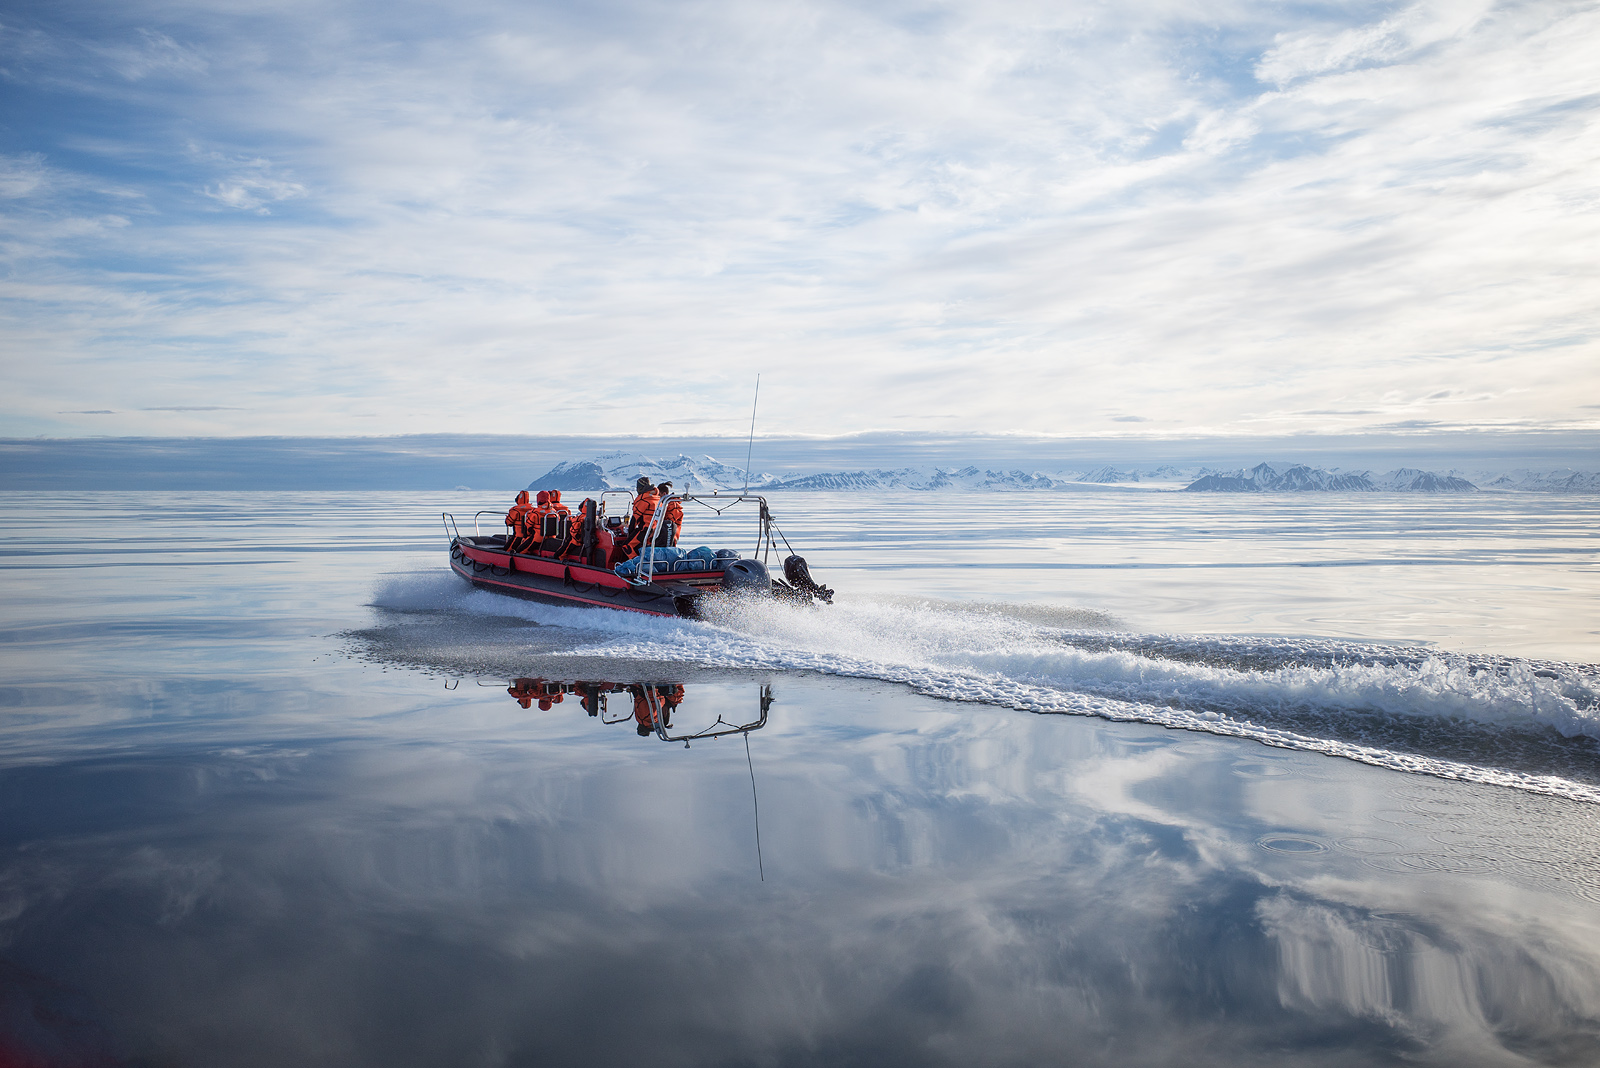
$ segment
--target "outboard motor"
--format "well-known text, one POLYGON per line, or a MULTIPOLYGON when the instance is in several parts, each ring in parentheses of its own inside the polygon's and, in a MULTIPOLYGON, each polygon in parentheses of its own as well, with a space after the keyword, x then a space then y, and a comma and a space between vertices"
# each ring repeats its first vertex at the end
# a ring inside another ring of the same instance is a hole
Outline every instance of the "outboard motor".
POLYGON ((807 563, 804 558, 797 555, 791 555, 784 560, 785 577, 793 588, 816 597, 826 603, 831 604, 834 591, 818 584, 811 577, 807 563))
POLYGON ((721 588, 729 592, 745 594, 751 593, 770 594, 772 590, 772 582, 767 569, 761 562, 751 559, 738 559, 728 563, 724 571, 721 588))

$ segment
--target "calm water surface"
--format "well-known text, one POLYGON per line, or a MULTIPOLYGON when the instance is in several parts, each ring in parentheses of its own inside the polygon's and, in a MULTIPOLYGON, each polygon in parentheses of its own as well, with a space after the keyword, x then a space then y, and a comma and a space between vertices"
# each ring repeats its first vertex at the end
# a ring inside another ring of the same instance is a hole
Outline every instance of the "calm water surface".
MULTIPOLYGON (((0 1063, 184 1065, 379 1064, 1593 1064, 1600 1059, 1600 899, 1593 743, 1597 566, 1593 503, 1533 500, 1267 502, 1110 493, 774 501, 785 531, 841 596, 836 613, 768 613, 704 624, 541 607, 467 591, 446 573, 436 514, 499 501, 355 494, 147 495, 134 502, 11 494, 0 538, 0 1063), (674 731, 767 719, 756 731, 682 746, 638 733, 635 697, 680 685, 674 731), (570 683, 608 691, 586 709, 570 683)), ((690 533, 739 547, 707 522, 690 533)))

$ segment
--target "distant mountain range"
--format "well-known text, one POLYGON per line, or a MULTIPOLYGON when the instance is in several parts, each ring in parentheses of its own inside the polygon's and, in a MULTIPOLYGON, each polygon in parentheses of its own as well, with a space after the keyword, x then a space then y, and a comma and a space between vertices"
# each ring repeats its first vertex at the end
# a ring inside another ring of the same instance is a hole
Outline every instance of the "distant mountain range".
MULTIPOLYGON (((1081 471, 999 471, 970 466, 960 468, 916 467, 828 472, 783 476, 751 471, 748 488, 761 491, 1003 490, 1082 490, 1103 487, 1246 493, 1322 492, 1364 492, 1449 494, 1494 491, 1600 493, 1600 473, 1519 470, 1501 473, 1432 472, 1406 467, 1383 473, 1318 468, 1303 464, 1263 463, 1253 468, 1224 471, 1207 468, 1179 468, 1168 465, 1122 469, 1107 466, 1081 471)), ((632 490, 639 475, 646 475, 654 484, 668 479, 679 492, 738 491, 748 483, 744 469, 708 456, 657 457, 620 451, 562 462, 529 484, 528 490, 555 489, 574 492, 632 490)))
POLYGON ((1483 489, 1547 492, 1600 492, 1600 472, 1578 472, 1571 469, 1560 469, 1548 472, 1538 472, 1522 469, 1492 477, 1484 477, 1480 483, 1483 489))
POLYGON ((1300 465, 1262 463, 1254 468, 1227 474, 1211 474, 1200 477, 1184 489, 1195 492, 1358 492, 1467 493, 1476 492, 1478 487, 1468 479, 1403 467, 1379 476, 1369 472, 1341 473, 1300 465))
MULTIPOLYGON (((1053 472, 995 471, 971 466, 963 468, 914 467, 891 469, 869 469, 784 476, 751 471, 747 485, 754 490, 797 490, 801 491, 1053 489, 1140 482, 1167 488, 1180 488, 1195 476, 1171 467, 1148 468, 1141 472, 1121 471, 1108 467, 1082 472, 1053 472)), ((744 469, 709 456, 664 458, 620 451, 562 462, 529 484, 528 490, 555 489, 575 491, 632 490, 639 475, 646 475, 654 483, 669 479, 678 491, 738 491, 747 484, 744 469)))

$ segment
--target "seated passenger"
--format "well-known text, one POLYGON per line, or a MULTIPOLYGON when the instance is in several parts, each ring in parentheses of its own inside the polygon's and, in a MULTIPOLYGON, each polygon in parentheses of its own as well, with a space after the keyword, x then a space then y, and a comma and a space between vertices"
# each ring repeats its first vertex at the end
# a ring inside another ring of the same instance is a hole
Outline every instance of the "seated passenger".
POLYGON ((593 498, 586 498, 572 515, 570 544, 566 555, 592 565, 603 562, 609 554, 610 544, 609 539, 603 537, 604 529, 599 519, 599 505, 593 498))
POLYGON ((570 509, 561 502, 560 490, 550 490, 548 496, 549 503, 552 509, 563 515, 570 517, 571 513, 570 509))
POLYGON ((519 547, 519 543, 526 542, 530 532, 530 518, 533 508, 529 503, 528 491, 524 490, 517 494, 515 503, 505 516, 505 524, 510 530, 507 541, 508 547, 513 551, 527 551, 519 547))
POLYGON ((557 518, 556 532, 553 544, 545 544, 542 548, 558 556, 566 554, 571 548, 574 538, 574 518, 569 508, 561 502, 559 490, 550 490, 549 495, 550 514, 557 518))
POLYGON ((524 535, 513 545, 514 551, 522 553, 532 553, 538 549, 541 538, 541 528, 544 516, 548 513, 548 495, 546 491, 539 491, 536 498, 537 504, 526 512, 524 522, 524 535))
POLYGON ((659 493, 646 476, 640 476, 636 484, 637 495, 634 501, 627 530, 620 540, 620 547, 614 555, 613 566, 636 555, 659 502, 659 493))

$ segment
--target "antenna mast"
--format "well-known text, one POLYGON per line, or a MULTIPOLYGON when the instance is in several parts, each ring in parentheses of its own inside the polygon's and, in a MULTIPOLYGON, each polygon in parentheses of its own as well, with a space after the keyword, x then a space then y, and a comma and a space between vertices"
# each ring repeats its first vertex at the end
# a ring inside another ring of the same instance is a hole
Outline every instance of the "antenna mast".
POLYGON ((747 494, 748 490, 751 464, 751 457, 753 453, 753 435, 756 417, 756 413, 759 396, 759 386, 760 376, 758 372, 755 388, 755 394, 753 398, 749 442, 747 448, 747 461, 744 486, 741 495, 747 494))

